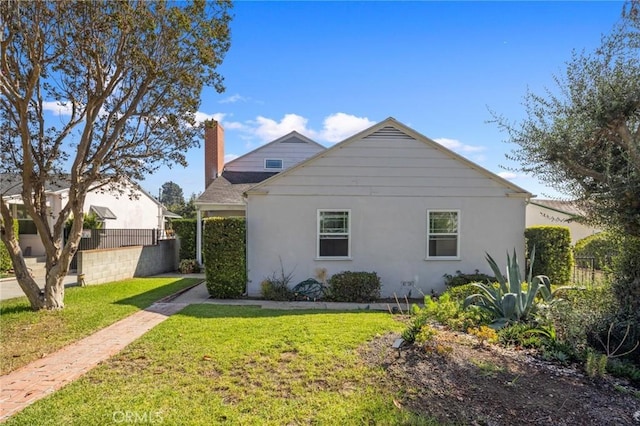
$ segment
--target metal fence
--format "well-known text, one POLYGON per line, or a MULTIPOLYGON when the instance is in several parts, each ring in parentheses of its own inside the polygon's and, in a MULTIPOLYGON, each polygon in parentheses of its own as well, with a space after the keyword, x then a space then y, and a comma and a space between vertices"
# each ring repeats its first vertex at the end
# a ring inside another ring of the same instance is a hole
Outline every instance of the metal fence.
POLYGON ((579 284, 594 284, 596 280, 596 274, 597 276, 595 265, 596 267, 595 257, 581 256, 576 256, 574 259, 573 278, 573 282, 579 284))
MULTIPOLYGON (((166 239, 170 236, 158 229, 86 229, 82 231, 82 237, 79 242, 78 251, 101 249, 116 248, 130 246, 152 246, 157 245, 160 239, 166 239)), ((70 266, 71 269, 77 269, 77 256, 74 256, 70 266)), ((65 231, 65 240, 69 236, 65 231)))

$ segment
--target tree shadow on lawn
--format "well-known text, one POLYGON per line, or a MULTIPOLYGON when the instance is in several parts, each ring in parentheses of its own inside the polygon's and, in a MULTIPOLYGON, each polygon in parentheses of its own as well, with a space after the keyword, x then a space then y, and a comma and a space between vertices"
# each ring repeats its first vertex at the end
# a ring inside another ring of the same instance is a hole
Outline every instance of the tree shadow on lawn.
POLYGON ((183 278, 163 286, 123 299, 113 302, 114 304, 123 305, 130 305, 135 306, 140 309, 146 309, 154 303, 159 302, 170 296, 176 296, 202 283, 203 279, 193 278, 183 278))

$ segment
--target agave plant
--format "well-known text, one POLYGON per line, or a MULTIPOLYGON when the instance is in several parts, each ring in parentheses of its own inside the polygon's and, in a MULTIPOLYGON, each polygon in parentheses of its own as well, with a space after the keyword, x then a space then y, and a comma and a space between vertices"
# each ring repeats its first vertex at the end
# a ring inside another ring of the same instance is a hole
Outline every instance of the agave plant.
POLYGON ((511 258, 507 253, 507 265, 506 276, 502 274, 495 260, 487 253, 486 257, 499 285, 497 288, 490 283, 471 283, 481 291, 466 298, 463 305, 465 309, 470 305, 474 305, 490 313, 494 319, 491 326, 497 329, 501 328, 511 322, 525 321, 536 305, 536 298, 539 293, 545 302, 551 302, 554 296, 552 292, 549 277, 542 275, 532 277, 532 270, 535 253, 535 247, 532 252, 532 258, 527 280, 522 279, 515 249, 511 258))

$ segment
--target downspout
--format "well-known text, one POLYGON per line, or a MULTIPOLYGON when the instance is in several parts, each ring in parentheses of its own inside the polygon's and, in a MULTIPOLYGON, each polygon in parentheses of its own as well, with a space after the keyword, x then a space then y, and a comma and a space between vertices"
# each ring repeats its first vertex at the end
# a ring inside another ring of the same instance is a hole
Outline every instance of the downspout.
POLYGON ((249 264, 249 243, 248 232, 249 228, 248 224, 249 212, 248 196, 245 191, 243 196, 245 203, 245 289, 244 296, 248 296, 249 270, 248 266, 249 264))

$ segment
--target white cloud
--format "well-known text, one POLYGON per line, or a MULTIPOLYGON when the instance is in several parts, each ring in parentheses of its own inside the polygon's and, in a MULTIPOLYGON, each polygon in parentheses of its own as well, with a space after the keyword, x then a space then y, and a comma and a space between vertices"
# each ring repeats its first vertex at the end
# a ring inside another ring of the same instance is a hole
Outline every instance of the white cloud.
MULTIPOLYGON (((339 112, 325 117, 322 129, 316 130, 309 127, 307 118, 294 113, 286 114, 279 121, 259 115, 254 121, 249 121, 245 124, 235 123, 237 128, 255 136, 266 142, 276 139, 292 131, 296 131, 312 139, 325 142, 334 143, 341 141, 354 134, 371 126, 375 123, 367 118, 339 112)), ((224 122, 225 128, 229 128, 224 122)))
POLYGON ((219 113, 209 114, 198 111, 198 112, 195 113, 195 119, 197 123, 201 123, 205 121, 206 120, 210 120, 212 119, 218 122, 222 122, 227 114, 223 113, 219 113))
POLYGON ((72 111, 72 105, 70 101, 65 102, 55 101, 43 101, 43 108, 45 111, 49 111, 55 114, 60 115, 71 115, 72 111))
POLYGON ((258 116, 253 124, 254 124, 254 128, 249 130, 261 139, 265 141, 271 141, 280 137, 294 130, 313 139, 317 133, 307 128, 308 119, 305 118, 296 114, 285 114, 285 116, 278 122, 272 119, 261 116, 258 116))
POLYGON ((339 142, 375 124, 374 122, 365 117, 359 117, 340 112, 327 116, 323 123, 323 129, 320 134, 320 138, 329 142, 334 143, 339 142))
POLYGON ((230 96, 219 101, 217 102, 223 104, 228 103, 245 102, 249 99, 236 93, 236 94, 230 96))
POLYGON ((455 152, 460 153, 475 153, 480 152, 485 150, 486 148, 482 146, 478 146, 468 145, 464 144, 458 140, 454 139, 444 138, 436 138, 435 141, 445 147, 455 152))
POLYGON ((497 175, 505 179, 510 180, 514 180, 519 178, 522 177, 512 172, 505 171, 503 172, 496 173, 499 174, 497 175))
POLYGON ((224 160, 225 164, 239 157, 239 155, 233 154, 225 154, 224 156, 224 160))
POLYGON ((285 114, 280 120, 273 119, 263 116, 257 116, 255 120, 239 121, 225 121, 233 114, 221 113, 208 114, 201 112, 196 112, 196 122, 213 119, 221 123, 226 131, 234 130, 239 132, 238 138, 248 141, 252 147, 256 138, 263 142, 270 142, 291 132, 296 131, 316 141, 332 143, 341 141, 371 126, 376 123, 365 117, 360 117, 341 112, 330 114, 324 118, 322 128, 317 130, 309 127, 307 118, 294 113, 285 114))

